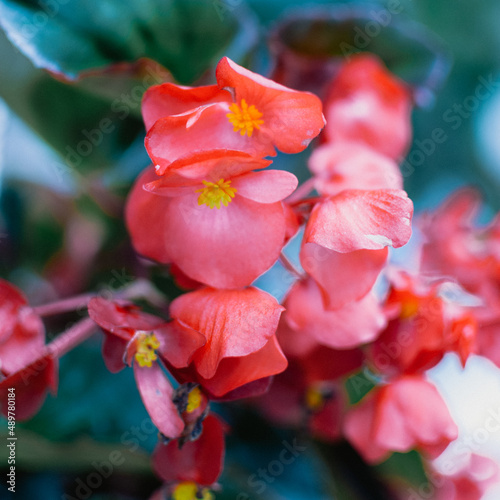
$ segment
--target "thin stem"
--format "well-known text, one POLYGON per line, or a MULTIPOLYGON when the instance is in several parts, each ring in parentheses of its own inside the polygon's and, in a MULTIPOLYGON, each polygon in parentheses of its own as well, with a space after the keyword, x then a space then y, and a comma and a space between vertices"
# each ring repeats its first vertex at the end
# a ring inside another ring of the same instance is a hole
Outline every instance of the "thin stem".
POLYGON ((299 279, 303 279, 305 277, 293 264, 283 252, 281 252, 279 259, 280 263, 282 264, 284 268, 299 279))
POLYGON ((99 329, 97 325, 91 318, 86 318, 79 321, 48 344, 47 349, 53 355, 58 358, 62 356, 87 339, 99 329))
POLYGON ((94 294, 83 294, 77 296, 66 299, 60 300, 52 303, 36 306, 32 308, 35 313, 40 316, 48 316, 62 313, 77 310, 86 307, 90 299, 96 295, 94 294))
POLYGON ((311 177, 302 183, 285 201, 290 204, 292 204, 304 198, 312 192, 315 186, 314 187, 315 178, 311 177))
POLYGON ((304 198, 294 201, 289 205, 295 208, 296 208, 300 206, 307 205, 313 205, 322 200, 323 198, 319 196, 315 196, 313 197, 308 198, 304 198))

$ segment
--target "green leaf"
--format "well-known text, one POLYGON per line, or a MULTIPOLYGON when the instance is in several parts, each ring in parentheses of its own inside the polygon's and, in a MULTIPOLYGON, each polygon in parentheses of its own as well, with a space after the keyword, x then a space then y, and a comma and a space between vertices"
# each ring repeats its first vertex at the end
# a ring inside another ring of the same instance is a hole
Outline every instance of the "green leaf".
POLYGON ((0 22, 10 40, 38 67, 46 69, 74 80, 82 71, 124 61, 134 61, 143 57, 147 57, 157 61, 168 69, 180 83, 190 83, 200 77, 230 46, 235 36, 247 20, 241 20, 231 13, 221 18, 211 2, 196 0, 139 0, 124 2, 117 0, 103 0, 99 2, 84 0, 53 0, 42 2, 28 1, 0 0, 0 22))

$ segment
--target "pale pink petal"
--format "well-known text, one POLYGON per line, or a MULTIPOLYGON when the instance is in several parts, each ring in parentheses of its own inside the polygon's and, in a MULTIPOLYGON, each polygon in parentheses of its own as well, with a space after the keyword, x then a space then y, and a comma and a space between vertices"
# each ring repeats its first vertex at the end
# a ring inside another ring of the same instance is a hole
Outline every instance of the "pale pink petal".
POLYGON ((349 349, 370 342, 377 337, 386 323, 385 319, 377 300, 373 294, 368 294, 361 300, 349 303, 339 309, 332 311, 325 310, 322 297, 321 291, 313 280, 309 279, 295 284, 286 299, 284 305, 286 309, 286 319, 293 328, 301 331, 303 335, 312 336, 319 344, 338 349, 349 349))
POLYGON ((413 204, 404 191, 400 190, 375 190, 371 191, 351 190, 329 198, 316 206, 313 210, 305 231, 304 239, 305 243, 315 243, 335 251, 344 253, 362 249, 379 250, 387 246, 399 247, 407 243, 411 235, 411 220, 413 212, 413 204))
POLYGON ((279 256, 284 242, 285 226, 285 218, 282 203, 262 204, 249 200, 237 194, 227 207, 211 208, 205 205, 198 206, 198 194, 191 195, 173 199, 167 206, 163 216, 165 220, 164 233, 156 232, 156 237, 163 238, 166 249, 172 260, 186 275, 193 279, 211 286, 225 288, 236 288, 249 285, 274 264, 279 256))
POLYGON ((340 253, 309 242, 302 246, 300 257, 302 266, 307 273, 315 280, 322 290, 326 309, 337 309, 353 301, 361 299, 370 291, 383 268, 387 259, 388 249, 374 250, 362 250, 346 253, 340 253))
POLYGON ((153 363, 151 367, 140 367, 138 363, 134 363, 134 373, 137 385, 143 402, 154 424, 164 436, 173 439, 178 437, 182 432, 185 424, 179 415, 177 408, 172 401, 174 391, 165 374, 157 363, 153 363))
POLYGON ((370 190, 391 189, 403 189, 403 180, 399 168, 395 161, 362 144, 347 142, 325 144, 315 149, 309 160, 309 168, 316 175, 315 186, 320 194, 331 196, 350 189, 370 190))
POLYGON ((288 196, 296 189, 298 182, 297 178, 290 172, 279 170, 265 170, 267 171, 252 172, 236 177, 232 180, 231 187, 237 189, 237 194, 253 201, 260 203, 274 203, 282 200, 288 196))
POLYGON ((367 462, 372 463, 378 463, 387 458, 390 453, 385 446, 381 446, 376 442, 373 441, 372 432, 376 409, 374 397, 369 396, 364 400, 348 412, 345 417, 343 428, 345 436, 350 443, 354 446, 367 462))

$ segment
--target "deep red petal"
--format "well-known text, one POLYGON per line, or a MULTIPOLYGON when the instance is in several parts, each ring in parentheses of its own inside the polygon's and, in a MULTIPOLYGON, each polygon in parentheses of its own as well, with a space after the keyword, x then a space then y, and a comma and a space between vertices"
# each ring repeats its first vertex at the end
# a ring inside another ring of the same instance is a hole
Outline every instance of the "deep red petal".
POLYGON ((50 354, 46 354, 41 356, 22 369, 11 374, 0 382, 0 401, 1 411, 7 418, 8 412, 8 388, 15 388, 15 418, 19 421, 26 420, 32 417, 41 407, 49 390, 54 394, 56 393, 58 381, 58 361, 50 354))
POLYGON ((177 441, 172 441, 166 445, 158 444, 152 456, 154 470, 165 482, 192 481, 200 485, 210 485, 216 481, 222 471, 224 458, 224 430, 223 425, 215 415, 208 415, 203 423, 203 432, 197 440, 186 442, 180 449, 177 441))
MULTIPOLYGON (((205 389, 218 398, 225 396, 238 389, 254 381, 263 380, 267 385, 267 378, 282 372, 287 368, 287 361, 274 335, 259 351, 240 357, 224 358, 220 362, 214 377, 207 379, 200 379, 200 383, 205 389)), ((248 397, 249 393, 243 391, 242 397, 248 397)))

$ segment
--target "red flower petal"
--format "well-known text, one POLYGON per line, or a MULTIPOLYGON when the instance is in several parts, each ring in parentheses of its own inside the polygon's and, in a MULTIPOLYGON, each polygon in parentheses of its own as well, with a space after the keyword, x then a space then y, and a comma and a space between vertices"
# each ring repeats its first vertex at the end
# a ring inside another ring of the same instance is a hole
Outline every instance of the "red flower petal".
POLYGON ((126 341, 130 340, 136 331, 142 330, 151 331, 165 322, 162 318, 142 312, 140 308, 128 302, 122 301, 111 301, 98 297, 93 297, 88 304, 88 309, 91 319, 106 331, 115 335, 126 341))
POLYGON ((155 334, 160 344, 158 351, 164 358, 176 368, 182 368, 188 366, 194 353, 205 344, 206 340, 204 335, 184 326, 175 320, 163 326, 155 329, 155 334))
POLYGON ((262 118, 264 122, 258 130, 254 131, 256 139, 264 136, 281 151, 287 153, 297 153, 304 150, 313 138, 319 134, 325 123, 322 113, 322 104, 318 97, 308 92, 301 92, 290 89, 252 72, 238 65, 226 57, 223 57, 218 64, 216 71, 217 82, 221 88, 233 88, 237 105, 244 99, 249 106, 253 105, 263 114, 262 118))
POLYGON ((45 329, 42 321, 27 304, 27 300, 18 289, 5 280, 0 280, 0 369, 5 375, 19 370, 32 360, 38 357, 42 352, 45 336, 45 329))
POLYGON ((309 279, 295 284, 289 293, 284 304, 286 310, 285 317, 290 326, 304 335, 313 337, 319 344, 338 349, 353 348, 371 341, 377 337, 386 323, 385 318, 375 296, 370 294, 358 301, 351 302, 339 309, 332 311, 325 310, 320 290, 313 280, 309 279))
POLYGON ((242 196, 255 202, 268 204, 277 202, 282 200, 291 194, 296 189, 298 182, 297 178, 289 172, 280 170, 265 170, 267 171, 252 172, 232 179, 231 187, 237 189, 237 195, 242 196))
POLYGON ((194 87, 185 87, 170 83, 160 84, 147 89, 142 100, 142 113, 147 132, 152 127, 157 120, 163 117, 184 113, 204 105, 225 101, 231 102, 231 94, 225 90, 221 90, 217 85, 194 87))
POLYGON ((413 204, 404 191, 400 190, 375 190, 371 191, 349 190, 329 198, 314 207, 304 235, 304 241, 308 243, 315 243, 335 251, 344 253, 362 249, 379 250, 387 246, 399 247, 407 243, 411 235, 411 219, 413 212, 413 204))
POLYGON ((224 456, 224 427, 220 420, 214 415, 208 415, 203 423, 203 432, 197 440, 186 442, 180 449, 177 441, 172 441, 166 445, 158 444, 152 456, 154 470, 165 482, 192 481, 200 485, 210 485, 216 481, 222 472, 224 456))
POLYGON ((15 388, 15 416, 18 421, 26 420, 32 417, 41 407, 49 390, 54 394, 56 393, 58 381, 58 361, 50 354, 44 354, 33 361, 28 365, 4 378, 0 383, 0 405, 2 414, 7 416, 8 412, 8 388, 15 388))
POLYGON ((275 263, 283 246, 285 229, 285 217, 281 202, 266 204, 257 203, 237 194, 227 207, 211 208, 197 203, 198 195, 194 191, 192 195, 175 198, 168 202, 162 215, 163 223, 159 225, 163 231, 155 231, 155 237, 164 239, 167 252, 178 267, 191 278, 211 286, 223 288, 236 288, 248 285, 275 263))
POLYGON ((403 182, 401 173, 397 164, 391 159, 362 144, 349 142, 339 142, 341 143, 326 144, 315 149, 309 160, 309 168, 317 176, 315 184, 319 194, 333 196, 345 190, 356 189, 366 190, 403 189, 403 182))
MULTIPOLYGON (((283 372, 287 367, 287 361, 279 345, 274 335, 260 350, 241 357, 226 357, 220 361, 217 370, 212 378, 208 379, 201 378, 199 381, 202 386, 214 396, 219 398, 228 394, 241 388, 239 397, 248 397, 256 393, 260 393, 260 390, 253 390, 251 394, 247 391, 243 392, 243 388, 253 382, 261 380, 267 384, 267 377, 283 372)), ((252 389, 259 389, 255 385, 252 389)), ((231 395, 234 399, 235 394, 231 395)))
POLYGON ((253 137, 243 136, 233 131, 233 127, 228 120, 229 106, 224 104, 214 104, 198 108, 188 113, 161 118, 155 124, 149 131, 145 140, 145 145, 149 155, 155 165, 159 174, 164 174, 167 170, 175 168, 181 162, 197 162, 208 154, 213 158, 219 158, 239 152, 244 152, 257 157, 272 156, 276 154, 272 145, 268 143, 262 144, 253 137))
POLYGON ((116 373, 118 372, 127 366, 123 359, 128 343, 128 341, 114 335, 105 333, 104 336, 102 346, 102 354, 106 366, 111 373, 116 373))
POLYGON ((362 250, 346 253, 335 252, 313 243, 309 243, 302 246, 300 256, 302 267, 316 282, 321 287, 326 309, 337 309, 353 301, 361 299, 370 291, 384 266, 388 255, 388 249, 374 250, 362 250))
POLYGON ((144 186, 147 191, 166 196, 177 196, 187 192, 179 188, 197 186, 204 180, 212 182, 216 182, 220 179, 230 180, 234 177, 256 170, 262 169, 270 165, 271 161, 257 158, 243 152, 232 152, 222 157, 215 157, 209 152, 197 155, 196 160, 191 159, 185 160, 179 160, 176 165, 168 170, 158 178, 157 175, 154 181, 148 183, 144 186))
POLYGON ((140 254, 153 260, 163 263, 169 263, 170 259, 166 251, 166 246, 163 238, 158 236, 164 233, 165 219, 163 215, 168 204, 168 201, 159 196, 155 197, 143 189, 144 184, 157 179, 153 169, 146 169, 139 177, 136 181, 129 195, 125 209, 125 217, 127 228, 132 240, 135 250, 140 254))
POLYGON ((366 459, 371 462, 379 462, 389 451, 406 452, 416 448, 432 457, 439 455, 458 434, 458 430, 450 415, 449 411, 437 390, 434 386, 421 377, 407 376, 377 389, 347 414, 344 428, 346 436, 366 459))
POLYGON ((378 395, 378 414, 374 423, 374 440, 391 450, 404 452, 409 450, 413 447, 417 447, 435 457, 443 451, 451 441, 458 437, 458 429, 451 417, 448 409, 437 389, 430 383, 419 377, 404 377, 382 388, 378 395))
POLYGON ((281 312, 284 310, 271 295, 255 288, 248 288, 241 290, 220 290, 206 288, 182 295, 173 301, 170 309, 172 317, 205 336, 207 343, 195 354, 194 362, 200 375, 208 380, 214 376, 220 363, 224 358, 245 356, 260 350, 275 333, 281 312))
POLYGON ((354 56, 342 66, 339 73, 333 82, 325 106, 325 114, 327 121, 325 136, 329 142, 354 141, 364 143, 383 154, 396 160, 402 157, 408 148, 411 138, 411 94, 404 84, 393 76, 374 55, 364 54, 354 56))

